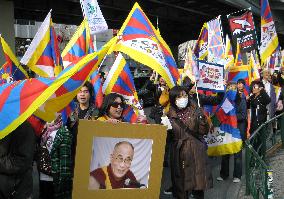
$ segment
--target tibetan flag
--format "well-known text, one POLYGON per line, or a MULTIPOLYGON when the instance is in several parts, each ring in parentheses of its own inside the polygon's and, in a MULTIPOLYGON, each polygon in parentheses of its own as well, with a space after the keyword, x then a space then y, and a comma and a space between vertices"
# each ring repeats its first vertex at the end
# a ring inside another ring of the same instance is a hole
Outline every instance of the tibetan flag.
POLYGON ((99 108, 101 107, 103 102, 103 99, 104 95, 103 97, 102 86, 102 82, 100 77, 100 73, 99 75, 98 70, 94 71, 90 78, 90 81, 94 88, 94 101, 95 99, 94 104, 97 105, 95 106, 99 108))
POLYGON ((62 120, 63 124, 66 124, 68 119, 68 118, 75 109, 76 105, 74 101, 73 100, 68 104, 70 105, 67 105, 62 111, 58 111, 61 112, 62 120))
POLYGON ((260 76, 257 66, 253 53, 251 51, 250 62, 250 68, 249 66, 251 73, 251 77, 249 83, 253 82, 251 81, 259 80, 260 78, 260 76))
POLYGON ((183 81, 184 77, 188 76, 191 80, 195 82, 195 81, 199 79, 199 72, 196 58, 194 54, 193 54, 191 49, 188 45, 187 53, 185 57, 184 70, 183 68, 182 79, 183 81))
POLYGON ((26 65, 37 74, 42 77, 55 77, 62 71, 63 67, 62 60, 59 49, 58 44, 57 37, 53 25, 51 17, 51 11, 50 11, 41 25, 26 52, 22 58, 20 62, 25 65, 26 65))
POLYGON ((240 46, 237 42, 237 49, 236 53, 235 62, 234 63, 235 67, 240 66, 244 65, 243 64, 242 55, 240 51, 240 46))
POLYGON ((235 90, 228 90, 225 94, 224 99, 217 109, 215 118, 213 118, 213 124, 220 124, 214 128, 214 133, 208 134, 206 139, 208 146, 208 152, 207 150, 209 156, 217 156, 236 153, 240 151, 242 146, 242 141, 239 129, 237 128, 237 124, 236 107, 235 102, 237 91, 235 90))
POLYGON ((275 51, 279 44, 276 30, 269 4, 268 0, 261 0, 261 43, 260 48, 261 64, 266 63, 267 58, 275 51))
POLYGON ((249 93, 249 86, 251 82, 251 73, 250 66, 248 65, 244 65, 240 66, 236 66, 229 69, 228 77, 228 81, 236 82, 240 79, 244 79, 246 84, 245 87, 244 94, 247 96, 249 93))
POLYGON ((85 18, 74 34, 71 39, 66 46, 61 55, 63 60, 63 64, 65 68, 66 67, 70 64, 78 61, 83 56, 94 52, 94 49, 92 37, 91 37, 89 28, 88 23, 86 19, 85 18))
POLYGON ((277 47, 277 48, 267 60, 268 60, 268 68, 274 70, 279 70, 280 65, 281 61, 281 55, 280 46, 277 47))
POLYGON ((252 51, 252 56, 253 54, 254 61, 256 65, 256 68, 259 70, 261 68, 260 64, 260 60, 257 52, 255 51, 256 50, 252 51))
POLYGON ((38 117, 46 121, 51 121, 55 119, 56 113, 62 111, 73 99, 84 84, 86 80, 88 80, 93 71, 96 70, 103 59, 108 50, 111 41, 107 44, 100 51, 85 56, 80 61, 73 65, 68 67, 64 70, 55 78, 45 78, 41 77, 18 81, 11 83, 3 84, 0 88, 0 116, 1 120, 0 125, 0 140, 16 128, 30 116, 34 114, 38 117))
POLYGON ((270 56, 269 61, 268 68, 275 70, 273 69, 275 69, 276 61, 276 54, 274 53, 270 56))
POLYGON ((0 34, 0 38, 4 54, 6 61, 4 65, 0 68, 0 85, 6 83, 13 81, 21 80, 29 78, 28 74, 20 64, 14 53, 13 53, 11 49, 2 36, 0 34))
POLYGON ((226 42, 225 53, 225 57, 226 63, 224 67, 225 67, 225 71, 226 70, 231 67, 233 66, 234 62, 234 58, 232 50, 232 47, 230 39, 228 35, 226 35, 226 42))
POLYGON ((221 24, 220 20, 220 16, 217 17, 217 18, 208 22, 207 21, 208 27, 208 61, 211 62, 216 63, 220 63, 223 61, 225 54, 225 48, 223 40, 223 33, 221 24))
POLYGON ((151 23, 143 11, 137 3, 135 3, 127 18, 119 32, 118 35, 119 40, 117 44, 114 48, 114 50, 122 52, 128 55, 133 59, 151 68, 157 72, 163 77, 170 88, 172 88, 179 80, 180 76, 178 71, 177 66, 170 49, 163 39, 151 23))
POLYGON ((202 28, 196 44, 194 51, 195 56, 199 59, 203 61, 208 54, 208 26, 205 22, 202 28))
POLYGON ((136 112, 134 111, 133 107, 127 104, 126 103, 126 107, 125 107, 122 115, 125 121, 131 123, 136 123, 138 118, 138 116, 136 112))
MULTIPOLYGON (((114 63, 109 72, 103 85, 103 93, 106 95, 113 92, 116 93, 121 94, 124 98, 126 102, 126 104, 130 105, 134 110, 135 111, 129 111, 127 112, 134 113, 137 115, 132 118, 137 117, 138 114, 144 115, 144 112, 142 107, 139 102, 136 90, 134 83, 133 76, 126 61, 123 57, 121 53, 119 53, 114 63)), ((131 118, 133 117, 128 117, 131 118)))

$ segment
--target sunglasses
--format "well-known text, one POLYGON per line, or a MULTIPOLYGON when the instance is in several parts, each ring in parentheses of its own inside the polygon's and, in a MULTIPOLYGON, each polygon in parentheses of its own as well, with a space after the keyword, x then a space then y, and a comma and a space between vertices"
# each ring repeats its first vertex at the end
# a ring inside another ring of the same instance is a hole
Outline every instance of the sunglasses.
POLYGON ((114 102, 111 104, 111 107, 118 108, 119 105, 122 109, 123 108, 125 107, 125 104, 124 103, 114 102))

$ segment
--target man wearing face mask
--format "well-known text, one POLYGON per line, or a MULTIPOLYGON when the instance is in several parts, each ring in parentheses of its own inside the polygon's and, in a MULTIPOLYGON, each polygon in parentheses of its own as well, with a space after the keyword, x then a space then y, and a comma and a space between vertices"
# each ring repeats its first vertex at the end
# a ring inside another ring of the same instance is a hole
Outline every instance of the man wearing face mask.
POLYGON ((175 86, 170 91, 169 95, 170 105, 170 109, 168 114, 172 127, 174 138, 171 154, 171 173, 173 189, 173 196, 179 199, 183 199, 188 198, 188 193, 194 191, 195 198, 204 198, 204 190, 212 186, 212 178, 210 174, 209 164, 207 160, 208 156, 206 151, 207 149, 203 139, 203 135, 207 134, 209 130, 209 126, 208 121, 202 110, 195 101, 189 98, 185 87, 175 86))

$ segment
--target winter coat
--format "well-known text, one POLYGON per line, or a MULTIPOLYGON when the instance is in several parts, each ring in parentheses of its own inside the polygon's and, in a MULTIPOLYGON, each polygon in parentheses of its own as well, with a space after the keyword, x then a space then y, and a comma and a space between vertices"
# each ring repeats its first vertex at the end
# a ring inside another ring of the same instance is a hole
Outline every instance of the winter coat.
POLYGON ((172 173, 174 193, 176 191, 176 198, 181 198, 184 196, 180 196, 179 192, 182 192, 194 190, 204 190, 211 187, 212 185, 211 171, 208 162, 207 147, 203 139, 203 135, 207 134, 209 130, 209 125, 207 119, 204 115, 202 111, 197 105, 194 101, 190 100, 188 107, 183 110, 178 110, 171 106, 168 115, 173 129, 174 139, 171 165, 172 163, 172 173))
POLYGON ((35 147, 35 141, 36 139, 34 131, 32 127, 28 122, 25 122, 16 129, 4 138, 0 140, 0 199, 5 199, 9 198, 14 199, 25 199, 31 196, 32 192, 33 185, 32 176, 32 164, 34 155, 35 147))
POLYGON ((251 127, 250 132, 252 133, 262 124, 267 121, 267 106, 270 102, 271 100, 269 96, 264 89, 262 89, 259 95, 255 97, 255 95, 252 95, 249 99, 248 101, 250 105, 251 111, 251 127))
POLYGON ((236 111, 237 119, 238 123, 242 122, 246 122, 247 120, 247 102, 244 94, 242 92, 241 96, 240 96, 239 92, 236 98, 236 111))
MULTIPOLYGON (((220 104, 222 102, 224 95, 224 94, 225 93, 221 92, 216 95, 217 96, 213 96, 202 94, 198 94, 199 100, 201 107, 203 107, 205 105, 212 105, 212 106, 220 104)), ((191 99, 195 101, 196 103, 198 102, 197 95, 196 93, 189 95, 189 99, 191 99)))

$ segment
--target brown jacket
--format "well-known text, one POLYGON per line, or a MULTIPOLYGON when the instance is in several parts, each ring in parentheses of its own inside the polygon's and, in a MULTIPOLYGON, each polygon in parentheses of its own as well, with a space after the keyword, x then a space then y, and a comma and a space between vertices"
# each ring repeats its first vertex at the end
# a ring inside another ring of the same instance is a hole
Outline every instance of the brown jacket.
POLYGON ((208 163, 207 148, 203 138, 203 135, 207 134, 209 130, 209 125, 207 119, 204 115, 201 109, 192 101, 190 101, 189 105, 186 109, 182 111, 184 119, 180 119, 178 114, 180 110, 175 109, 175 108, 171 106, 168 114, 173 130, 174 136, 174 140, 172 162, 173 166, 172 175, 174 187, 176 188, 178 198, 182 198, 178 192, 182 193, 182 192, 194 190, 204 190, 212 187, 212 181, 211 170, 208 163))

